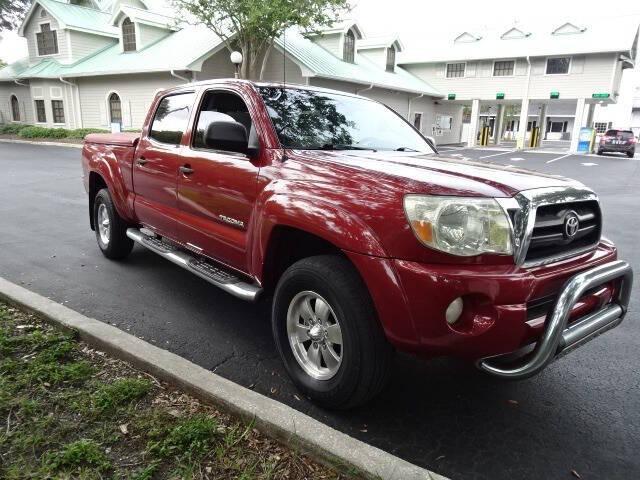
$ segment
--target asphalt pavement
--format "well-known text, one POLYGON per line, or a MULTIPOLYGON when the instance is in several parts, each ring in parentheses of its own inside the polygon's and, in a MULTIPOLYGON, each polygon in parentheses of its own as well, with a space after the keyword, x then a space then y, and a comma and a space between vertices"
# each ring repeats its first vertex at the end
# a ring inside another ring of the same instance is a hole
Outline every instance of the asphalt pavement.
MULTIPOLYGON (((584 479, 640 479, 640 367, 639 280, 634 289, 631 310, 624 324, 556 362, 538 376, 518 383, 493 380, 460 361, 444 359, 426 360, 399 354, 389 387, 372 403, 355 411, 336 413, 319 409, 299 395, 290 382, 276 352, 269 325, 269 304, 245 304, 137 245, 126 262, 110 262, 100 254, 88 222, 87 199, 81 182, 80 151, 72 148, 1 143, 0 148, 0 275, 94 318, 107 322, 182 356, 233 381, 288 404, 348 434, 453 479, 573 479, 573 470, 584 479)), ((629 260, 640 275, 640 199, 640 160, 617 156, 602 157, 444 147, 443 153, 577 178, 600 193, 605 219, 604 234, 618 244, 622 258, 629 260)))

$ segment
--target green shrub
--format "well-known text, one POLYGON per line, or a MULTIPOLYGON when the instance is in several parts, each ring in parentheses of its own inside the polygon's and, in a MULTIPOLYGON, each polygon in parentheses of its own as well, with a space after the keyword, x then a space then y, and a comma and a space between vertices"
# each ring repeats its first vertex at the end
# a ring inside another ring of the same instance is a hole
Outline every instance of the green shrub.
POLYGON ((58 139, 67 137, 69 131, 63 128, 49 128, 37 126, 30 126, 22 129, 18 132, 18 135, 24 138, 51 138, 58 139))
POLYGON ((9 124, 0 125, 0 134, 18 134, 21 130, 25 128, 32 127, 31 125, 20 123, 7 123, 9 124))
POLYGON ((80 139, 84 139, 88 135, 94 133, 109 133, 109 131, 107 130, 95 128, 81 128, 77 129, 68 131, 67 138, 80 139))

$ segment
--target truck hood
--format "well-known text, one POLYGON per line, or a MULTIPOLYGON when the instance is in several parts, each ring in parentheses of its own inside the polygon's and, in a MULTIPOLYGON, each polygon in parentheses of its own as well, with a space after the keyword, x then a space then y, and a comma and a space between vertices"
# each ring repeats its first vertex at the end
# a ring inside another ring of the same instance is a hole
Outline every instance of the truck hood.
POLYGON ((421 193, 497 197, 508 197, 524 190, 555 186, 582 186, 579 182, 568 178, 535 172, 521 168, 509 167, 497 164, 467 160, 440 154, 427 155, 403 152, 341 151, 305 151, 303 156, 308 160, 316 160, 321 162, 338 177, 351 179, 356 173, 359 181, 369 179, 374 183, 378 182, 382 176, 402 183, 405 190, 421 193))

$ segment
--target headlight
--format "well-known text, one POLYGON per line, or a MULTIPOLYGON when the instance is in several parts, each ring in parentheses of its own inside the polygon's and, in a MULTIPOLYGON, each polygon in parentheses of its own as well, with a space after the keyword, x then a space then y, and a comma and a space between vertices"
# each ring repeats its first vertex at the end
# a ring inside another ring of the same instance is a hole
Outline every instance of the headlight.
POLYGON ((416 237, 425 245, 454 255, 471 256, 487 253, 502 254, 512 254, 511 231, 510 223, 504 211, 496 200, 489 198, 407 195, 404 200, 405 213, 416 237))

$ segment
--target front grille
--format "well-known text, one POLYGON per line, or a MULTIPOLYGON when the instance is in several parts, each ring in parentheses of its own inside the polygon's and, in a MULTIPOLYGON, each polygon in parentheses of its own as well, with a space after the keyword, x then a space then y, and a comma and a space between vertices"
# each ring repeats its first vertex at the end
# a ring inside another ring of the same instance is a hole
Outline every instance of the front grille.
POLYGON ((536 217, 529 246, 525 261, 534 262, 559 256, 564 256, 596 245, 600 239, 602 219, 598 202, 594 200, 583 201, 539 206, 536 211, 536 217), (578 218, 579 226, 575 235, 571 237, 567 235, 565 227, 565 220, 574 211, 578 218))

